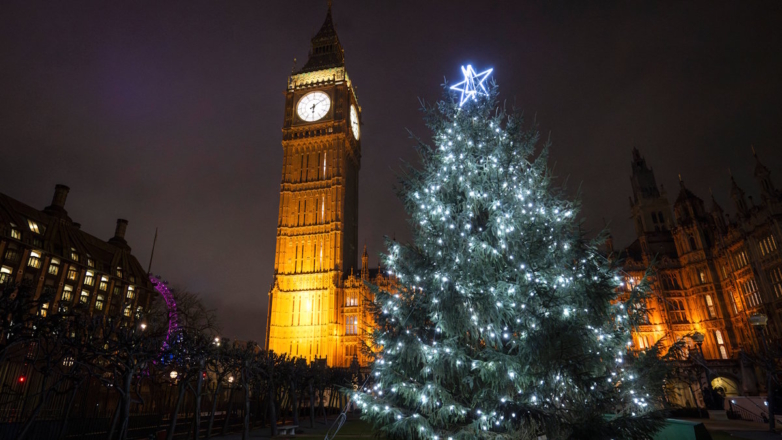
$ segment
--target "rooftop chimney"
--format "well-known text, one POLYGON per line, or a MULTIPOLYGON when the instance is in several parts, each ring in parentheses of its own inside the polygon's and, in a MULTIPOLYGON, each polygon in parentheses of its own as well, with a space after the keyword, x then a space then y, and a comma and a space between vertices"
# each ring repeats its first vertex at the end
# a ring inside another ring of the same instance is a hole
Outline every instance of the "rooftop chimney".
POLYGON ((124 219, 117 219, 117 221, 114 238, 124 239, 128 223, 128 221, 124 219))
POLYGON ((50 215, 61 216, 66 216, 67 218, 67 213, 64 207, 69 191, 69 187, 61 184, 56 184, 54 193, 51 204, 43 210, 50 215))
POLYGON ((125 235, 128 223, 128 221, 124 219, 117 219, 114 237, 109 240, 109 243, 125 248, 130 249, 125 239, 125 235))

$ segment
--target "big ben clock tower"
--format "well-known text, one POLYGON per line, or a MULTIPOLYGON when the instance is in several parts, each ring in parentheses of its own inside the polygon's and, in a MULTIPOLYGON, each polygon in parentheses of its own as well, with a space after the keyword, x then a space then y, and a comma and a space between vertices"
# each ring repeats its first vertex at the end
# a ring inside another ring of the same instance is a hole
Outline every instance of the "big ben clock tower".
POLYGON ((343 50, 333 25, 330 3, 325 21, 311 41, 311 48, 307 62, 301 69, 292 73, 288 81, 282 134, 283 160, 278 224, 277 228, 274 284, 269 294, 269 313, 267 323, 267 349, 309 359, 326 358, 329 365, 344 363, 344 355, 340 347, 340 340, 345 334, 344 310, 345 302, 343 285, 347 276, 357 271, 358 178, 361 154, 360 128, 361 112, 353 85, 346 71, 343 50))

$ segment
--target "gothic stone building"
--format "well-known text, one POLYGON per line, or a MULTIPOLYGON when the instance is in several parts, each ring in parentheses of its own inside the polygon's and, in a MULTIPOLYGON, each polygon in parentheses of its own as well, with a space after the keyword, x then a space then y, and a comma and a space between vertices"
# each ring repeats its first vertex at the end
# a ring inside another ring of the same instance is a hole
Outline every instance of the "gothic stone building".
POLYGON ((639 281, 651 263, 655 261, 655 270, 651 280, 653 294, 648 307, 651 313, 646 324, 640 326, 634 336, 634 344, 637 349, 644 349, 660 340, 666 346, 697 331, 705 336, 702 346, 703 355, 722 377, 717 377, 718 384, 730 394, 754 394, 759 391, 756 376, 745 363, 739 361, 740 351, 755 352, 760 349, 758 337, 747 318, 756 312, 769 316, 767 335, 770 344, 782 344, 782 254, 778 245, 782 236, 782 192, 775 189, 768 170, 756 155, 754 175, 761 195, 760 204, 752 202, 731 176, 731 197, 736 213, 728 216, 712 197, 708 207, 680 181, 680 187, 672 211, 665 189, 657 185, 654 174, 638 151, 633 149, 631 181, 633 194, 630 205, 637 238, 623 253, 629 286, 639 281))
POLYGON ((270 292, 266 334, 266 349, 310 360, 325 359, 330 366, 347 366, 356 358, 363 366, 366 362, 361 353, 361 343, 372 323, 366 305, 366 281, 385 284, 385 277, 368 269, 365 248, 361 268, 357 267, 358 251, 358 180, 361 156, 361 110, 354 85, 346 70, 343 48, 334 29, 330 4, 325 21, 312 41, 308 61, 288 78, 282 133, 283 162, 276 244, 274 282, 270 292))
POLYGON ((69 187, 57 184, 51 204, 41 211, 27 205, 4 194, 0 194, 0 284, 29 282, 34 285, 36 298, 47 288, 55 291, 52 303, 42 305, 42 313, 59 308, 68 308, 78 304, 84 305, 91 315, 100 315, 133 321, 140 314, 147 310, 154 295, 154 288, 142 267, 133 255, 124 237, 128 222, 122 219, 117 220, 115 235, 106 242, 82 230, 79 223, 72 221, 65 208, 69 187))

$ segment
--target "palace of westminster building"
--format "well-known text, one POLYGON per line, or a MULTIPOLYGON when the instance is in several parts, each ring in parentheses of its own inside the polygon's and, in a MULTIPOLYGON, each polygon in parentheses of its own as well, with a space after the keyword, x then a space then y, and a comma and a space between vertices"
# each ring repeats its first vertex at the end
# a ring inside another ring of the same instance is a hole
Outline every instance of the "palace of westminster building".
MULTIPOLYGON (((358 265, 358 180, 361 157, 361 109, 353 83, 346 70, 344 52, 335 30, 329 5, 326 20, 312 40, 308 61, 288 78, 282 133, 283 158, 273 284, 270 291, 266 333, 266 348, 312 361, 323 358, 331 366, 366 365, 368 360, 360 350, 373 326, 367 283, 390 289, 394 281, 377 269, 369 269, 366 247, 358 265)), ((770 347, 782 347, 782 191, 776 189, 769 171, 755 154, 754 175, 761 200, 752 200, 731 176, 732 215, 728 215, 712 196, 707 204, 687 188, 682 180, 673 205, 638 150, 632 150, 630 210, 637 238, 627 248, 615 249, 609 239, 608 252, 622 261, 628 289, 638 283, 649 270, 652 293, 647 301, 648 317, 633 335, 634 349, 645 349, 659 342, 665 347, 683 339, 695 349, 691 336, 699 332, 704 338, 698 346, 727 395, 757 394, 763 387, 757 370, 748 365, 741 353, 762 353, 760 338, 748 319, 759 312, 769 317, 765 337, 770 347)), ((0 284, 26 281, 34 284, 38 296, 45 287, 55 290, 55 300, 41 311, 81 304, 92 313, 132 320, 148 308, 156 295, 150 280, 124 239, 127 220, 118 220, 115 236, 105 242, 81 230, 64 209, 68 188, 58 184, 51 205, 40 211, 0 193, 0 284)))
POLYGON ((732 176, 730 193, 735 215, 728 215, 712 196, 707 208, 705 202, 690 191, 680 179, 680 188, 672 210, 665 190, 656 184, 655 175, 637 149, 632 152, 631 175, 632 196, 629 204, 637 238, 628 248, 615 253, 623 260, 629 288, 638 283, 653 263, 653 270, 649 280, 653 292, 646 306, 650 313, 633 337, 636 349, 645 349, 659 341, 666 347, 683 338, 694 348, 690 336, 698 332, 704 336, 701 349, 704 357, 721 370, 714 373, 725 376, 721 386, 734 394, 757 392, 757 382, 740 359, 740 352, 757 353, 763 351, 762 342, 747 318, 755 314, 763 314, 769 317, 765 337, 769 346, 782 346, 782 252, 779 247, 782 236, 782 192, 775 188, 768 169, 754 152, 754 176, 761 198, 759 204, 745 193, 732 176))
MULTIPOLYGON (((284 152, 276 244, 274 283, 269 294, 266 348, 310 359, 325 358, 329 365, 347 366, 356 358, 363 366, 366 362, 359 347, 373 325, 367 305, 367 281, 387 287, 392 282, 378 270, 368 269, 366 248, 358 267, 358 179, 361 156, 361 110, 353 83, 346 70, 344 52, 335 30, 330 5, 324 24, 312 39, 309 58, 302 68, 293 71, 287 82, 282 142, 284 152)), ((725 362, 726 378, 732 377, 736 387, 744 381, 735 366, 740 352, 758 350, 758 338, 747 318, 752 314, 761 312, 769 317, 768 336, 770 344, 782 344, 782 254, 778 245, 782 236, 782 193, 775 188, 768 170, 756 156, 754 175, 761 193, 760 204, 751 200, 731 177, 731 197, 737 215, 728 216, 712 197, 708 207, 682 183, 673 207, 641 154, 635 148, 632 153, 630 206, 637 238, 627 249, 610 251, 623 260, 629 287, 638 282, 654 262, 648 320, 634 335, 635 349, 646 349, 660 340, 664 346, 696 332, 704 335, 702 350, 706 359, 725 362)), ((740 386, 751 392, 754 385, 746 383, 740 386)))

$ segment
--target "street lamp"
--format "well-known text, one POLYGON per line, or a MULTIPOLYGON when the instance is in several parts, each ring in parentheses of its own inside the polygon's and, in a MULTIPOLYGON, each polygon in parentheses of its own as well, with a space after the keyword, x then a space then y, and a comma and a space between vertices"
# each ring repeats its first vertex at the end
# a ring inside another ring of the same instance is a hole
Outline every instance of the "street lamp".
POLYGON ((763 364, 766 371, 767 381, 767 404, 769 415, 769 431, 775 434, 775 418, 774 397, 773 393, 774 387, 773 372, 775 368, 770 359, 770 355, 765 338, 764 330, 768 322, 768 318, 765 314, 755 313, 748 318, 749 323, 754 327, 762 344, 763 358, 763 364))
POLYGON ((699 387, 700 387, 702 396, 707 410, 713 409, 715 406, 709 378, 708 369, 705 364, 705 357, 702 349, 702 345, 705 339, 705 334, 696 331, 690 338, 696 343, 697 349, 697 353, 700 357, 700 360, 695 362, 702 364, 703 372, 702 375, 699 367, 697 370, 699 387), (705 385, 703 380, 705 375, 705 385))
POLYGON ((176 370, 172 370, 170 373, 170 378, 175 381, 178 376, 178 372, 176 370))

